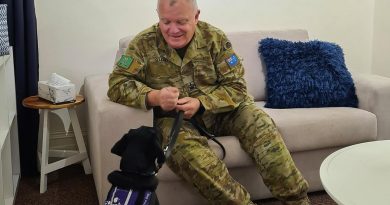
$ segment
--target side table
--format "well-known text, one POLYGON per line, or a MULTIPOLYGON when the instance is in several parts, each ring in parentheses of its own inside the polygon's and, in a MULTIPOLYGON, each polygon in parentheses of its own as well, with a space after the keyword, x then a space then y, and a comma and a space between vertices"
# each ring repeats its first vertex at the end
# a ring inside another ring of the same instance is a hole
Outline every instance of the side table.
POLYGON ((44 193, 47 189, 47 174, 72 164, 82 161, 83 166, 85 174, 91 174, 91 168, 84 141, 75 109, 76 106, 81 104, 85 101, 83 96, 77 95, 75 102, 70 102, 58 104, 54 104, 37 96, 31 96, 24 99, 22 103, 24 107, 40 110, 40 114, 38 146, 38 156, 40 160, 40 174, 41 172, 40 181, 40 193, 44 193), (48 118, 49 111, 66 108, 70 117, 71 122, 75 136, 76 142, 78 147, 78 151, 60 150, 49 150, 49 122, 48 118), (49 163, 48 161, 49 156, 61 156, 65 158, 55 162, 49 163), (68 156, 64 156, 65 153, 71 154, 68 156))
POLYGON ((366 204, 380 205, 389 204, 390 200, 389 181, 390 183, 390 162, 389 158, 390 154, 390 140, 382 140, 362 143, 349 146, 341 149, 328 156, 322 163, 320 169, 320 178, 325 190, 334 201, 340 205, 368 205, 366 204))

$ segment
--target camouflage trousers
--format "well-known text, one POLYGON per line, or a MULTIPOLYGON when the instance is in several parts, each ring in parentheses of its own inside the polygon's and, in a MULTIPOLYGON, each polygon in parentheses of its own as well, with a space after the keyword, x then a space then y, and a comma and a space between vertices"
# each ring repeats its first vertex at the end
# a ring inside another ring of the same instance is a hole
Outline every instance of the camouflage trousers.
MULTIPOLYGON (((307 195, 308 184, 296 167, 286 146, 272 119, 267 114, 252 103, 241 104, 235 111, 218 114, 217 119, 212 127, 214 132, 217 136, 230 135, 237 136, 241 144, 241 146, 256 163, 258 171, 262 177, 264 182, 274 196, 285 204, 310 204, 307 195)), ((230 205, 244 205, 255 204, 250 201, 250 196, 245 188, 230 176, 226 166, 210 148, 206 137, 200 135, 198 131, 188 122, 184 122, 179 134, 176 144, 169 159, 167 159, 167 164, 173 171, 195 187, 211 204, 230 205)), ((159 126, 163 133, 165 144, 167 140, 166 137, 169 133, 173 119, 167 118, 162 118, 157 121, 157 125, 159 126)), ((230 149, 226 146, 228 153, 230 149)))

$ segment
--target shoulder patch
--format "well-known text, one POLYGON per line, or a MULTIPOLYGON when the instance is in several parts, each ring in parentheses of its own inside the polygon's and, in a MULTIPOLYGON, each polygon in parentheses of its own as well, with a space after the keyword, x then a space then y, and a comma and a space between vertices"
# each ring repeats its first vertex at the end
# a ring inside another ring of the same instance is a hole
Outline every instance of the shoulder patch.
POLYGON ((138 61, 134 59, 130 66, 127 70, 131 73, 134 74, 138 73, 140 69, 142 66, 142 64, 138 62, 138 61))
POLYGON ((225 59, 226 63, 230 66, 228 67, 233 67, 237 65, 239 61, 237 56, 235 55, 237 54, 232 54, 231 56, 225 59))
POLYGON ((120 59, 117 64, 120 68, 121 67, 125 69, 128 69, 132 63, 133 62, 133 58, 130 56, 122 55, 120 59))

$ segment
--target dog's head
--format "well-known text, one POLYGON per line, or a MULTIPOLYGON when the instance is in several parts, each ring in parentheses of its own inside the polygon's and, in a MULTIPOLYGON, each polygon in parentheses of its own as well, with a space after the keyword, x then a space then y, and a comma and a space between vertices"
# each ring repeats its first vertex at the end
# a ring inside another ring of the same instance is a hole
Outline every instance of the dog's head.
POLYGON ((111 150, 111 152, 121 157, 120 166, 121 171, 128 173, 138 173, 143 175, 147 175, 153 173, 164 163, 165 159, 164 153, 161 147, 161 138, 155 129, 151 127, 142 126, 136 129, 132 129, 126 134, 115 144, 111 150), (158 166, 156 163, 157 160, 158 166))

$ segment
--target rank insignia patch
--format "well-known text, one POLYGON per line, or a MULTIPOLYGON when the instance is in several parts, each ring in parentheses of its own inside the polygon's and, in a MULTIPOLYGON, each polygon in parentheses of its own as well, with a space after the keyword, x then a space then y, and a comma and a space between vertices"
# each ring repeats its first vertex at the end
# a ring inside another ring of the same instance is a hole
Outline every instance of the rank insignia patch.
POLYGON ((231 42, 227 41, 224 46, 224 50, 228 50, 232 48, 231 42))
POLYGON ((237 65, 238 63, 238 57, 234 54, 232 54, 229 58, 225 59, 226 63, 230 66, 228 67, 233 67, 237 65))
POLYGON ((126 69, 129 68, 133 61, 133 58, 130 56, 122 55, 120 59, 117 64, 118 66, 126 69))

